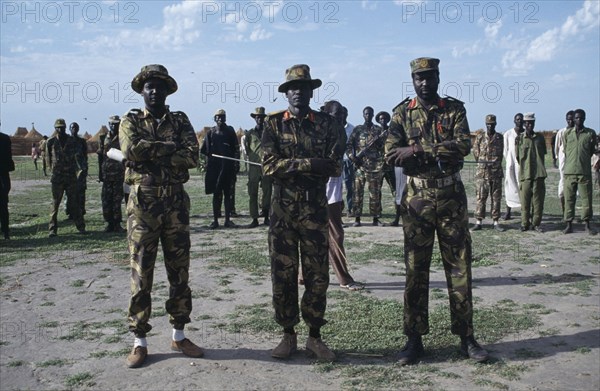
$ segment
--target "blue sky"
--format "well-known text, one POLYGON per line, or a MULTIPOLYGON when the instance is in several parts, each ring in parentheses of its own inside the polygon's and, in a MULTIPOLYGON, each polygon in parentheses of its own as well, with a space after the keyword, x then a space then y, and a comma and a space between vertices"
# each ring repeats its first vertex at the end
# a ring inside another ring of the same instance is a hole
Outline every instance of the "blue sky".
POLYGON ((143 100, 129 88, 131 80, 144 64, 163 63, 179 84, 179 91, 166 100, 172 109, 187 112, 196 130, 213 125, 213 113, 222 107, 228 114, 228 123, 236 128, 254 126, 250 114, 256 106, 265 106, 268 112, 286 108, 285 96, 276 92, 287 67, 299 63, 310 64, 312 76, 325 83, 315 94, 312 105, 316 110, 326 99, 337 99, 350 109, 349 122, 362 123, 362 107, 370 105, 377 111, 390 110, 407 96, 413 96, 409 60, 420 56, 440 57, 440 92, 465 101, 472 132, 483 127, 485 114, 494 113, 498 118, 498 131, 510 129, 515 112, 536 112, 538 130, 563 128, 565 111, 582 107, 587 113, 587 126, 600 131, 600 79, 600 1, 482 1, 449 2, 421 1, 226 1, 116 1, 62 2, 1 1, 0 77, 2 88, 0 116, 4 133, 13 134, 18 125, 30 128, 32 121, 43 134, 50 134, 55 118, 79 122, 83 131, 93 134, 114 114, 124 115, 130 108, 143 107, 143 100))

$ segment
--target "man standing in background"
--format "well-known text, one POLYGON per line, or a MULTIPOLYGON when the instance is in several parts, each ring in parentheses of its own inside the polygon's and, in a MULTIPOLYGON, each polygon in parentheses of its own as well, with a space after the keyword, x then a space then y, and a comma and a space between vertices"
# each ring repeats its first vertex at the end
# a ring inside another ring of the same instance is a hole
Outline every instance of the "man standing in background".
POLYGON ((564 181, 565 156, 564 145, 564 141, 563 136, 565 131, 570 128, 574 127, 574 111, 571 110, 566 113, 566 122, 567 126, 557 131, 555 142, 552 146, 555 155, 558 161, 558 165, 559 173, 558 194, 561 206, 561 210, 564 216, 565 210, 564 181))
POLYGON ((520 208, 521 204, 519 190, 520 183, 519 178, 519 164, 516 158, 516 138, 524 131, 523 124, 523 113, 517 113, 514 117, 514 127, 506 131, 503 136, 504 150, 503 155, 506 163, 505 168, 504 189, 504 193, 506 201, 506 213, 504 216, 504 220, 509 220, 512 218, 511 213, 512 208, 520 208))

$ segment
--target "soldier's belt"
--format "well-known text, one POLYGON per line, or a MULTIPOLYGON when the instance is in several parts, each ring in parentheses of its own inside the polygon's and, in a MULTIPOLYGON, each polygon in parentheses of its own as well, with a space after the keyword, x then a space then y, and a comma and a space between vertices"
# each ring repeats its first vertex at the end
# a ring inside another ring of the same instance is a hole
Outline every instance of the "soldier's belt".
POLYGON ((150 186, 140 185, 139 188, 143 194, 153 195, 160 198, 169 197, 182 191, 183 189, 183 184, 172 184, 174 185, 156 186, 150 186))
POLYGON ((406 178, 420 188, 441 188, 453 185, 454 183, 461 182, 460 172, 455 173, 455 174, 440 178, 430 179, 425 179, 408 176, 410 177, 406 178))
POLYGON ((326 196, 325 189, 323 188, 316 188, 303 190, 297 189, 291 189, 278 185, 273 185, 273 193, 278 196, 282 199, 289 199, 300 202, 302 201, 306 202, 320 199, 326 196))

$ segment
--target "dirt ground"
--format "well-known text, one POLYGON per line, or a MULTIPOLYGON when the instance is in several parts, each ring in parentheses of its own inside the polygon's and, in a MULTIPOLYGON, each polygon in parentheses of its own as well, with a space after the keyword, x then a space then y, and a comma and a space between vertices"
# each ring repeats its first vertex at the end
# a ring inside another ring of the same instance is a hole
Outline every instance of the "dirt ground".
MULTIPOLYGON (((194 298, 193 321, 185 335, 205 349, 205 358, 191 359, 169 350, 171 329, 166 315, 153 316, 147 363, 140 369, 126 369, 124 352, 131 348, 132 336, 123 332, 125 313, 129 297, 129 271, 124 247, 123 253, 108 254, 94 251, 65 251, 45 257, 36 256, 34 248, 28 257, 1 269, 3 284, 0 290, 0 390, 90 389, 107 390, 139 389, 158 390, 334 390, 348 388, 340 371, 316 371, 312 360, 300 352, 287 361, 271 359, 270 351, 278 341, 277 336, 248 333, 229 334, 219 328, 238 305, 262 303, 269 300, 271 286, 268 277, 248 283, 248 274, 236 268, 224 268, 217 272, 202 258, 192 260, 190 285, 200 296, 194 298), (217 274, 228 276, 236 293, 228 295, 213 294, 220 288, 217 274)), ((542 234, 531 232, 519 234, 500 264, 475 268, 473 272, 476 306, 491 305, 506 298, 521 303, 538 304, 552 310, 542 317, 542 325, 534 330, 512 335, 486 347, 494 358, 528 366, 518 379, 501 379, 500 383, 512 390, 598 390, 600 386, 600 235, 590 238, 580 229, 573 235, 563 235, 556 230, 542 234), (521 262, 525 254, 532 262, 521 262)), ((396 275, 403 269, 402 262, 374 260, 351 268, 355 279, 367 283, 367 290, 355 294, 402 300, 404 277, 396 275)), ((457 377, 432 376, 433 384, 417 388, 444 390, 498 389, 492 385, 475 384, 472 374, 477 365, 467 360, 440 362, 428 354, 418 366, 397 370, 410 371, 428 365, 461 375, 457 377)), ((348 243, 392 243, 402 239, 401 228, 364 226, 347 229, 348 243)), ((240 240, 240 230, 221 230, 219 234, 208 233, 203 227, 208 219, 201 216, 192 219, 192 242, 196 251, 207 241, 220 242, 226 249, 228 240, 240 240)), ((156 269, 154 302, 155 310, 163 307, 167 292, 165 270, 160 266, 156 269)), ((376 364, 377 360, 341 354, 339 358, 340 365, 376 364)), ((243 231, 243 240, 264 241, 266 250, 266 227, 243 231)), ((445 288, 445 279, 442 271, 431 270, 431 287, 445 288)), ((502 234, 487 230, 484 234, 506 245, 502 234)), ((28 183, 14 183, 14 192, 26 191, 28 183)), ((332 273, 330 291, 340 290, 332 273)), ((507 227, 516 232, 519 223, 514 219, 507 227)), ((299 336, 299 345, 304 346, 305 336, 299 336)), ((479 236, 474 235, 474 247, 479 236)))

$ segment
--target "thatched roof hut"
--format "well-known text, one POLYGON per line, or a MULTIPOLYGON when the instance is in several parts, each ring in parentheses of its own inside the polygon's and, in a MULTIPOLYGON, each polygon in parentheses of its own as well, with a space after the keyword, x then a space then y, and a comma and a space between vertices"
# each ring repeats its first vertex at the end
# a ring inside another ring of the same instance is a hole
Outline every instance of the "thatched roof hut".
POLYGON ((17 127, 17 129, 14 134, 13 137, 25 137, 28 133, 28 132, 27 128, 23 127, 17 127))

